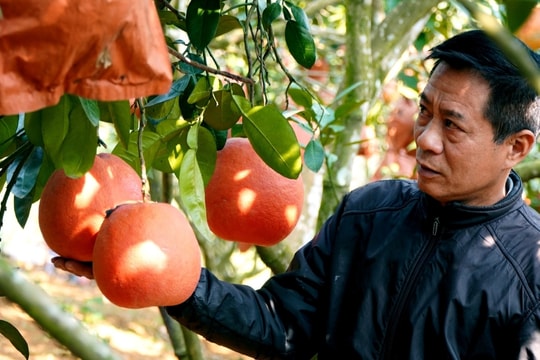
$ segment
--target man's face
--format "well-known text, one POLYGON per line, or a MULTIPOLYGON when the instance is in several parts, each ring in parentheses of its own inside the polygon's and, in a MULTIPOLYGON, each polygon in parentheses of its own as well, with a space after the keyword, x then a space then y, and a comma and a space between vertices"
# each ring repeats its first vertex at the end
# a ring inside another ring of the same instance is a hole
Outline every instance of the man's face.
POLYGON ((415 139, 417 146, 418 185, 420 189, 442 203, 453 201, 459 201, 465 204, 477 206, 485 206, 493 204, 504 197, 506 178, 509 170, 505 160, 507 149, 504 144, 498 145, 493 141, 494 133, 492 126, 484 116, 484 112, 490 91, 487 82, 478 75, 466 70, 455 70, 442 62, 435 70, 421 95, 419 115, 415 125, 415 139))

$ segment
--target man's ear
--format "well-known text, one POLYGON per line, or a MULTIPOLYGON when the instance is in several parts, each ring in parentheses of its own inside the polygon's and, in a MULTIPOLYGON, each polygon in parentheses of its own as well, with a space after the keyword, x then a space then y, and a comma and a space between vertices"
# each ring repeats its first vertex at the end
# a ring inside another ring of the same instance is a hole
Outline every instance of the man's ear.
POLYGON ((507 159, 509 167, 513 167, 526 157, 532 149, 536 142, 536 138, 534 134, 529 130, 522 130, 512 135, 507 139, 507 143, 509 148, 507 159))

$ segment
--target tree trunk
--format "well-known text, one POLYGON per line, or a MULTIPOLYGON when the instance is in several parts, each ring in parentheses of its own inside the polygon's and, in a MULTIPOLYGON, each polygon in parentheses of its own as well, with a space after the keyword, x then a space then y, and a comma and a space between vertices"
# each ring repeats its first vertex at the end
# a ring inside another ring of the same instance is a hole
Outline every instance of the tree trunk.
POLYGON ((359 85, 345 97, 343 101, 359 104, 355 110, 342 119, 336 119, 345 128, 336 138, 330 151, 334 156, 331 163, 327 164, 328 169, 323 180, 323 195, 317 223, 317 229, 332 214, 342 197, 349 191, 352 177, 352 164, 357 152, 361 129, 365 122, 369 109, 381 91, 384 80, 399 62, 406 49, 418 35, 427 21, 429 13, 440 1, 428 0, 413 0, 399 3, 383 20, 377 20, 380 13, 374 10, 381 8, 380 0, 369 1, 347 0, 345 4, 346 8, 346 63, 342 89, 346 89, 359 85))
POLYGON ((60 307, 42 288, 28 280, 21 272, 16 269, 4 259, 0 257, 0 295, 5 296, 11 301, 17 304, 29 315, 49 334, 76 356, 86 360, 120 359, 105 342, 88 333, 80 321, 70 314, 63 311, 60 307))

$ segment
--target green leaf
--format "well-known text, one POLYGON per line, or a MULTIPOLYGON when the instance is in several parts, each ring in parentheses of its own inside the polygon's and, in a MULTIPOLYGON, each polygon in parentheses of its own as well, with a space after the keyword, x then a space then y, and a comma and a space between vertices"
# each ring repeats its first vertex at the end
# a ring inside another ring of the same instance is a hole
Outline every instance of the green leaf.
POLYGON ((183 76, 188 77, 189 81, 183 94, 179 95, 178 102, 181 114, 184 119, 189 121, 194 119, 198 114, 199 111, 197 106, 188 102, 188 99, 196 84, 196 76, 183 76))
MULTIPOLYGON (((178 70, 182 73, 186 75, 199 75, 205 72, 201 69, 191 65, 183 61, 182 61, 178 63, 177 64, 178 70)), ((199 64, 204 64, 205 62, 203 58, 196 54, 192 53, 187 53, 186 58, 194 62, 201 63, 199 64)))
MULTIPOLYGON (((236 125, 241 127, 241 125, 237 124, 232 127, 229 133, 229 130, 216 130, 212 128, 209 128, 209 130, 212 134, 213 135, 217 150, 221 150, 224 146, 228 137, 233 135, 233 129, 236 125)), ((201 125, 205 126, 205 122, 201 125)))
MULTIPOLYGON (((356 100, 357 99, 352 98, 348 98, 344 101, 336 108, 335 113, 335 118, 337 118, 341 119, 349 115, 358 110, 360 107, 364 102, 356 100)), ((330 123, 324 123, 326 124, 321 124, 321 127, 325 127, 330 123)))
POLYGON ((129 101, 125 100, 120 101, 104 102, 99 102, 98 105, 100 109, 101 119, 103 121, 108 122, 113 124, 121 144, 126 148, 129 141, 129 135, 133 127, 133 120, 130 111, 130 106, 129 101))
POLYGON ((185 75, 178 79, 173 81, 171 88, 167 94, 159 95, 153 98, 145 104, 145 107, 150 107, 155 105, 169 100, 178 97, 183 94, 188 86, 192 80, 190 75, 185 75))
MULTIPOLYGON (((208 227, 206 215, 204 182, 197 159, 197 150, 193 149, 188 149, 184 156, 178 176, 179 188, 181 203, 183 209, 197 233, 207 239, 212 239, 214 236, 208 227)), ((193 127, 189 130, 197 131, 197 127, 193 127)))
POLYGON ((71 106, 71 101, 69 95, 64 95, 57 105, 40 110, 41 125, 43 144, 44 150, 51 158, 56 168, 62 168, 62 155, 61 151, 62 144, 68 133, 69 127, 69 113, 71 106))
POLYGON ((69 115, 69 124, 68 131, 62 144, 60 151, 60 166, 64 171, 68 177, 77 178, 85 174, 93 165, 97 150, 98 138, 98 130, 87 116, 81 104, 73 98, 71 111, 69 115))
POLYGON ((0 319, 0 334, 7 338, 15 348, 20 353, 26 358, 24 359, 29 359, 30 354, 28 344, 17 328, 8 322, 0 319))
POLYGON ((333 109, 328 107, 323 106, 316 102, 314 102, 310 110, 314 115, 316 121, 322 129, 332 124, 336 119, 336 115, 333 109))
POLYGON ((307 29, 296 21, 290 20, 286 22, 285 33, 285 38, 287 46, 291 54, 298 64, 306 68, 311 68, 314 64, 316 60, 316 50, 314 41, 308 29, 307 29))
POLYGON ((184 154, 188 147, 187 144, 187 135, 189 128, 189 123, 180 119, 174 120, 168 119, 159 123, 156 127, 156 131, 160 136, 160 142, 152 162, 152 167, 166 173, 178 173, 184 154))
POLYGON ((243 128, 254 149, 266 164, 285 177, 293 179, 298 177, 302 168, 302 162, 300 148, 295 133, 288 121, 281 113, 278 108, 272 105, 257 106, 244 113, 243 122, 243 128))
MULTIPOLYGON (((141 164, 139 156, 138 141, 139 131, 130 134, 130 139, 127 148, 118 145, 113 149, 112 153, 120 157, 125 161, 133 168, 134 168, 139 175, 141 174, 141 164)), ((143 156, 146 164, 152 164, 154 160, 156 153, 159 148, 161 139, 160 135, 154 132, 145 130, 142 136, 142 142, 143 156)))
POLYGON ((163 141, 168 141, 175 137, 179 136, 181 132, 188 129, 190 125, 190 123, 182 119, 166 119, 158 124, 155 128, 155 132, 156 132, 161 136, 163 141))
POLYGON ((221 15, 219 21, 218 26, 216 32, 215 37, 217 37, 237 29, 241 29, 242 27, 239 20, 235 17, 230 15, 221 15))
POLYGON ((278 19, 282 12, 282 8, 279 2, 274 2, 267 6, 264 10, 262 16, 262 23, 265 29, 268 29, 275 20, 278 19))
POLYGON ((200 102, 202 106, 207 102, 211 95, 213 90, 217 90, 221 87, 221 83, 216 77, 210 76, 206 76, 199 78, 193 90, 189 95, 187 102, 193 104, 200 102))
MULTIPOLYGON (((6 183, 7 174, 5 172, 4 174, 0 176, 0 189, 1 191, 4 187, 4 186, 6 183)), ((1 293, 0 295, 1 297, 1 293)))
POLYGON ((534 7, 538 5, 538 0, 504 0, 503 3, 505 4, 507 16, 508 26, 510 31, 513 32, 517 31, 531 13, 531 11, 534 7))
POLYGON ((145 107, 145 114, 149 122, 155 123, 159 123, 165 120, 170 119, 175 120, 180 117, 180 110, 179 105, 177 99, 174 98, 149 107, 145 107))
POLYGON ((244 95, 243 88, 239 85, 233 82, 229 87, 222 90, 215 91, 206 108, 203 117, 205 122, 215 130, 226 130, 230 128, 239 120, 241 113, 233 100, 233 95, 240 96, 244 95))
POLYGON ((41 164, 39 172, 37 176, 36 181, 33 192, 34 196, 34 202, 38 200, 41 196, 44 187, 47 181, 51 175, 55 170, 54 165, 49 157, 44 153, 41 164))
POLYGON ((179 19, 177 15, 172 12, 168 10, 159 10, 158 13, 159 19, 161 24, 164 25, 172 25, 184 31, 185 31, 185 23, 186 22, 181 19, 179 19))
POLYGON ((286 1, 286 4, 290 9, 292 13, 294 19, 298 24, 304 28, 309 31, 310 26, 309 25, 309 20, 306 14, 303 9, 294 4, 290 2, 286 1))
POLYGON ((219 22, 221 10, 221 0, 191 0, 187 8, 186 15, 186 30, 191 43, 198 51, 203 51, 215 36, 219 22))
MULTIPOLYGON (((235 124, 230 130, 230 136, 233 137, 246 137, 246 135, 244 131, 243 126, 242 124, 235 124)), ((222 149, 225 144, 224 142, 221 147, 218 147, 218 149, 222 149)))
MULTIPOLYGON (((11 192, 13 195, 19 198, 24 198, 31 193, 36 183, 37 178, 39 173, 42 162, 43 156, 43 149, 40 147, 34 147, 25 161, 17 175, 17 178, 11 192)), ((13 164, 14 165, 18 164, 18 161, 13 164)))
POLYGON ((28 138, 31 143, 37 146, 44 146, 42 134, 42 129, 41 110, 37 111, 24 114, 24 126, 25 132, 28 138))
POLYGON ((187 136, 187 146, 191 149, 197 150, 198 146, 198 137, 199 131, 198 133, 199 126, 197 125, 189 128, 187 136))
POLYGON ((311 139, 306 146, 304 153, 304 161, 306 165, 310 170, 314 172, 318 172, 321 168, 324 162, 325 153, 322 145, 319 141, 315 139, 311 139))
POLYGON ((20 226, 24 228, 29 217, 32 206, 34 200, 33 191, 22 198, 14 196, 14 210, 16 218, 20 226))
POLYGON ((99 125, 100 117, 100 111, 99 106, 96 100, 87 99, 80 97, 79 98, 80 102, 85 113, 87 117, 93 125, 97 127, 99 125))
POLYGON ((216 165, 217 151, 216 141, 211 131, 200 125, 198 134, 197 159, 203 182, 205 188, 208 183, 213 173, 216 165))
POLYGON ((296 104, 303 107, 307 109, 311 108, 313 103, 313 99, 309 92, 306 90, 298 86, 293 84, 288 90, 288 94, 296 104))
POLYGON ((290 10, 286 7, 283 7, 283 15, 286 21, 289 21, 293 19, 293 17, 290 10))
POLYGON ((12 149, 16 146, 15 141, 18 125, 19 119, 19 115, 14 115, 10 116, 6 116, 0 117, 0 158, 6 155, 5 153, 12 149))
POLYGON ((155 156, 152 162, 152 167, 160 171, 167 173, 176 173, 180 168, 185 151, 187 148, 186 139, 187 133, 187 129, 183 129, 179 136, 174 137, 168 141, 162 142, 156 151, 155 156))

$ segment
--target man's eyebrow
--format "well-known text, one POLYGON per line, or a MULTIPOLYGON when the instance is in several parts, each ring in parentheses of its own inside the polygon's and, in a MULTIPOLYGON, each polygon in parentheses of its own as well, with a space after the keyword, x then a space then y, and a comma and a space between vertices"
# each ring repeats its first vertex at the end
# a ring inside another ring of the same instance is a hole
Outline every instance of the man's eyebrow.
MULTIPOLYGON (((451 109, 443 109, 445 108, 441 109, 441 113, 448 117, 454 118, 455 119, 464 120, 465 116, 461 113, 455 110, 451 109)), ((420 96, 420 100, 428 105, 431 105, 432 103, 430 99, 428 97, 423 91, 419 96, 420 96)))
POLYGON ((462 114, 454 110, 448 109, 442 109, 442 113, 447 116, 454 119, 463 120, 465 119, 465 116, 462 114))
POLYGON ((422 92, 420 94, 420 100, 425 102, 429 104, 431 104, 431 102, 425 94, 426 93, 422 92))

